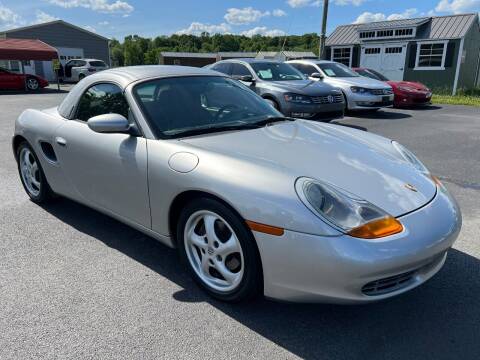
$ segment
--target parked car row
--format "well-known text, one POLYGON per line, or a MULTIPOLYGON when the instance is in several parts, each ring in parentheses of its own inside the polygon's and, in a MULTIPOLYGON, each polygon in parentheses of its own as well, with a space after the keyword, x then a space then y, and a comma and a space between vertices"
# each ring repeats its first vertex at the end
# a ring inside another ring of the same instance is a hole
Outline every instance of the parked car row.
MULTIPOLYGON (((94 73, 108 69, 108 66, 103 61, 96 59, 75 59, 68 61, 64 66, 60 66, 59 77, 61 81, 70 82, 77 82, 94 73)), ((21 74, 13 72, 3 68, 0 68, 0 90, 21 90, 36 91, 49 85, 49 82, 45 79, 37 75, 29 74, 21 74)))
POLYGON ((343 111, 375 110, 391 106, 397 107, 430 104, 432 93, 425 85, 419 83, 403 81, 399 82, 391 81, 381 74, 371 69, 357 68, 352 69, 340 63, 321 60, 293 60, 282 63, 277 61, 252 59, 233 59, 220 61, 206 67, 228 75, 244 84, 261 96, 273 106, 287 116, 300 118, 329 120, 343 116, 343 111))

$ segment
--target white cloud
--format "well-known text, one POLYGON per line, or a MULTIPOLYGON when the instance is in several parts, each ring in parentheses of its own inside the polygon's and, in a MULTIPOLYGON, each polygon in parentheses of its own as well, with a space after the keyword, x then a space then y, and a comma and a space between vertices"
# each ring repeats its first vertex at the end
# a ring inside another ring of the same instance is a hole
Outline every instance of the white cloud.
POLYGON ((246 25, 254 22, 258 22, 261 18, 270 15, 269 11, 264 12, 255 9, 251 7, 247 7, 242 9, 235 8, 231 8, 227 10, 227 15, 226 13, 224 17, 227 22, 234 25, 246 25))
POLYGON ((102 21, 98 23, 98 25, 103 26, 108 26, 110 23, 107 21, 102 21))
POLYGON ((282 17, 287 16, 287 13, 284 11, 280 9, 276 9, 272 11, 272 15, 275 17, 282 17))
POLYGON ((180 30, 175 33, 178 35, 201 35, 201 33, 206 32, 210 34, 217 34, 215 33, 223 34, 228 33, 232 30, 228 24, 224 23, 218 25, 206 24, 198 22, 193 22, 188 28, 180 30))
POLYGON ((386 14, 382 13, 377 13, 365 12, 358 16, 354 23, 358 24, 363 23, 390 20, 396 20, 410 18, 419 12, 416 8, 406 9, 403 13, 394 13, 387 16, 386 14))
POLYGON ((59 6, 65 8, 77 8, 79 7, 93 10, 94 11, 104 13, 129 14, 134 10, 134 7, 127 2, 120 0, 111 1, 107 0, 44 0, 51 4, 59 6))
POLYGON ((21 26, 25 24, 25 23, 21 16, 17 14, 10 9, 4 6, 0 3, 0 29, 6 29, 21 26))
POLYGON ((263 27, 256 27, 252 29, 244 31, 240 34, 248 37, 252 37, 255 35, 269 36, 270 37, 281 36, 285 35, 285 32, 281 30, 277 29, 270 29, 270 31, 267 27, 261 26, 263 27))
POLYGON ((46 13, 40 10, 37 10, 36 13, 36 18, 33 23, 36 24, 44 23, 49 22, 56 20, 58 20, 58 18, 52 15, 46 13))
POLYGON ((473 10, 480 11, 480 0, 441 0, 438 4, 435 9, 436 12, 451 13, 457 14, 462 13, 468 12, 473 10))
MULTIPOLYGON (((319 7, 323 5, 323 2, 320 0, 287 0, 287 3, 290 7, 295 8, 299 8, 309 6, 319 7)), ((359 6, 368 0, 333 0, 332 2, 334 5, 341 6, 359 6)))

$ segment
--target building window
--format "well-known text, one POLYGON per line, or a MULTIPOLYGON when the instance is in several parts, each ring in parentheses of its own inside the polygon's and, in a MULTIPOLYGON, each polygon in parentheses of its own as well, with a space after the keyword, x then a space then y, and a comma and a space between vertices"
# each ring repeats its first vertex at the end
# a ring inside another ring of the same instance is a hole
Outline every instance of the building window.
POLYGON ((413 29, 411 28, 407 29, 399 29, 395 30, 395 36, 412 36, 413 34, 413 29))
POLYGON ((377 36, 378 38, 383 37, 392 37, 394 35, 394 31, 392 30, 380 30, 382 31, 377 31, 377 36))
POLYGON ((374 38, 376 37, 376 32, 374 31, 368 31, 364 32, 360 32, 359 38, 360 37, 361 39, 365 39, 374 38))
POLYGON ((174 65, 181 65, 181 63, 180 59, 174 59, 173 64, 174 65))
POLYGON ((352 54, 352 47, 341 47, 337 48, 332 48, 332 51, 331 60, 334 61, 341 63, 349 67, 351 66, 352 54))
POLYGON ((417 70, 442 70, 444 69, 447 46, 447 41, 443 42, 439 42, 419 43, 417 49, 416 67, 414 68, 417 70))
POLYGON ((364 52, 366 55, 373 54, 380 54, 381 52, 381 48, 365 48, 364 52))
POLYGON ((403 50, 403 48, 401 47, 389 47, 385 48, 385 53, 388 54, 401 54, 403 50))

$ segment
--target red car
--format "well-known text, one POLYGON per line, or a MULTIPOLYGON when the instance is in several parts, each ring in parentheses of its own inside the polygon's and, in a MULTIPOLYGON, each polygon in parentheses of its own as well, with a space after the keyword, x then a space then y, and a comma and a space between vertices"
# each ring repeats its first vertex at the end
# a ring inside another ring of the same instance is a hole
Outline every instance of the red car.
POLYGON ((38 76, 29 74, 18 74, 10 71, 0 67, 0 90, 21 90, 25 89, 25 87, 29 90, 34 91, 45 87, 49 85, 48 81, 38 76))
POLYGON ((360 75, 382 81, 386 82, 393 88, 394 94, 394 107, 402 107, 418 105, 427 105, 431 103, 432 92, 429 88, 422 84, 417 82, 403 81, 392 81, 385 77, 385 76, 374 70, 365 68, 354 68, 353 70, 360 75))

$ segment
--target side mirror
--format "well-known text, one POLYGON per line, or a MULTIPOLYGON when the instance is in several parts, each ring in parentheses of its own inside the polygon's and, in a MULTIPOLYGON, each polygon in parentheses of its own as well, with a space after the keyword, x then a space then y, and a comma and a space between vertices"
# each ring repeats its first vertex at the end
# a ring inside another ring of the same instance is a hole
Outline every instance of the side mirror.
POLYGON ((254 83, 255 82, 254 78, 250 75, 244 75, 242 76, 235 76, 234 79, 237 80, 244 82, 254 83))
POLYGON ((310 77, 311 78, 320 80, 323 79, 323 75, 322 74, 318 72, 315 72, 311 74, 310 77))
POLYGON ((112 113, 110 114, 104 114, 93 117, 87 120, 87 124, 90 129, 98 133, 130 133, 131 127, 128 120, 124 116, 119 114, 112 113))

